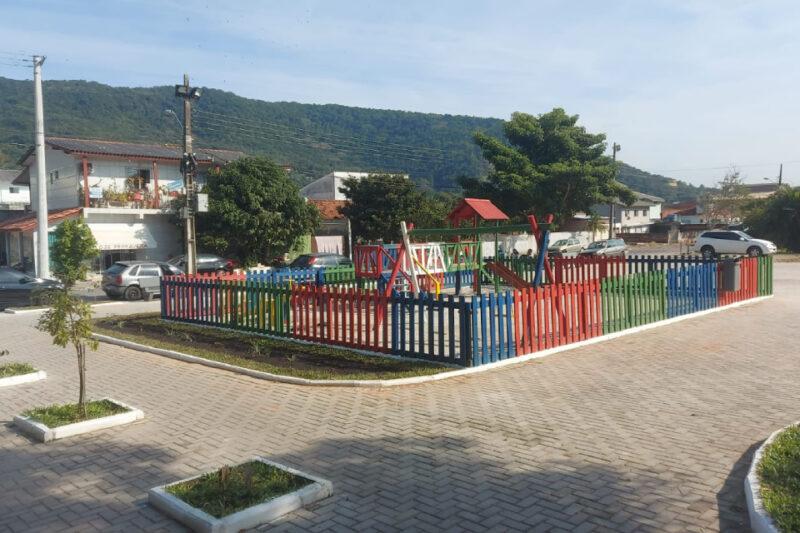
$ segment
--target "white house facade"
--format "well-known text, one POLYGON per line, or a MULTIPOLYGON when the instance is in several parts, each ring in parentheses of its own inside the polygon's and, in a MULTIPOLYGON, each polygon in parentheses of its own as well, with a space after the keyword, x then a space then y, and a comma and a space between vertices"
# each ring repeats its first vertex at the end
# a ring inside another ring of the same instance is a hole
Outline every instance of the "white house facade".
MULTIPOLYGON (((614 227, 616 232, 639 233, 645 233, 649 232, 651 224, 661 220, 661 215, 662 207, 664 200, 658 197, 634 191, 636 199, 630 206, 622 204, 621 202, 615 202, 614 215, 614 227)), ((598 215, 608 218, 609 214, 609 206, 606 204, 598 204, 593 207, 593 211, 598 215)))
MULTIPOLYGON (((179 195, 183 184, 180 168, 181 151, 177 146, 49 137, 46 141, 45 159, 50 232, 66 218, 82 217, 92 231, 101 253, 94 267, 100 271, 118 260, 148 259, 163 260, 182 252, 180 231, 172 219, 172 200, 179 195)), ((5 233, 11 249, 5 250, 8 264, 18 257, 22 264, 35 258, 36 240, 35 229, 28 229, 29 218, 34 220, 38 205, 37 188, 38 162, 32 149, 20 160, 25 167, 13 183, 30 187, 32 213, 0 223, 0 233, 5 233)), ((227 150, 198 149, 196 153, 198 164, 198 182, 202 183, 208 172, 244 155, 240 152, 227 150)))
MULTIPOLYGON (((362 179, 371 175, 380 174, 387 174, 384 172, 363 172, 341 171, 333 171, 301 188, 300 195, 310 200, 329 200, 344 201, 347 199, 340 189, 343 185, 344 180, 349 178, 362 179)), ((402 175, 407 179, 409 175, 402 175)))

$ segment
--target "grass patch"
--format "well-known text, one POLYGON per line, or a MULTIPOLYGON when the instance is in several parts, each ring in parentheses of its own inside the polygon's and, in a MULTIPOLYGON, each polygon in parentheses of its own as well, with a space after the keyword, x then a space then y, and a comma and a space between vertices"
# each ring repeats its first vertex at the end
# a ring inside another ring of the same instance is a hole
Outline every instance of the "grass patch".
POLYGON ((446 366, 422 361, 404 360, 361 354, 342 348, 299 343, 288 340, 270 338, 250 333, 226 330, 161 320, 157 313, 107 317, 95 320, 95 332, 163 349, 178 351, 211 360, 271 373, 309 379, 328 380, 334 379, 347 380, 392 379, 434 374, 453 369, 446 366))
POLYGON ((34 367, 27 363, 8 363, 0 365, 0 378, 22 375, 33 373, 37 371, 34 367))
POLYGON ((100 400, 98 401, 91 401, 86 403, 87 416, 84 418, 78 404, 74 404, 54 405, 30 409, 24 412, 23 415, 52 428, 83 421, 119 414, 128 411, 129 409, 108 400, 100 400))
POLYGON ((800 426, 796 425, 786 429, 766 448, 759 463, 757 471, 761 482, 761 495, 765 508, 777 525, 780 530, 785 532, 800 531, 800 426))
POLYGON ((252 506, 294 491, 312 483, 312 481, 260 461, 251 461, 240 465, 223 467, 216 471, 191 480, 178 483, 167 487, 166 491, 190 505, 203 511, 217 518, 221 518, 252 506))

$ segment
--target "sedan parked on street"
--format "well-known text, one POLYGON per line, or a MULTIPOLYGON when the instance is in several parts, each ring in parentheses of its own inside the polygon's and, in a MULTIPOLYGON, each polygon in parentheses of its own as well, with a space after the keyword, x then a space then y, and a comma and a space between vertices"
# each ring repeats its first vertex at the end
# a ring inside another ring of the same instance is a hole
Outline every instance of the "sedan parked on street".
POLYGON ((583 256, 623 256, 627 249, 627 247, 623 239, 608 239, 604 240, 594 241, 579 254, 583 256))
MULTIPOLYGON (((211 254, 197 254, 197 272, 205 274, 210 273, 220 274, 231 273, 237 265, 236 261, 211 254)), ((168 263, 179 268, 185 272, 187 268, 185 255, 180 255, 169 260, 168 263)))
POLYGON ((318 268, 340 266, 352 266, 353 262, 347 256, 331 253, 312 253, 310 254, 304 254, 299 256, 289 264, 289 268, 318 268))
POLYGON ((698 236, 691 250, 700 253, 706 258, 712 258, 718 254, 732 254, 754 256, 773 254, 777 251, 776 245, 770 241, 754 238, 742 231, 720 230, 704 231, 698 236))
POLYGON ((63 289, 63 285, 55 280, 37 278, 10 267, 0 267, 0 310, 14 306, 46 305, 55 291, 63 289))
POLYGON ((104 272, 102 280, 102 289, 111 299, 124 298, 130 301, 144 299, 148 300, 154 296, 160 295, 160 278, 165 275, 182 275, 183 271, 177 267, 168 263, 147 261, 121 261, 114 264, 104 272))
POLYGON ((577 238, 569 238, 567 239, 561 239, 551 243, 548 247, 548 254, 552 256, 570 256, 577 255, 584 249, 582 244, 577 238))

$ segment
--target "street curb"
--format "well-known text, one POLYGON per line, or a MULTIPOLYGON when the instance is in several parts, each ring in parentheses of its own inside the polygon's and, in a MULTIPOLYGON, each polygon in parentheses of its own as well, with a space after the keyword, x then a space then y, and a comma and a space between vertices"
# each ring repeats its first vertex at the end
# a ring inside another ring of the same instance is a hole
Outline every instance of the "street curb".
MULTIPOLYGON (((39 313, 44 312, 52 308, 49 307, 42 307, 34 309, 16 308, 7 308, 2 312, 9 314, 26 314, 39 313)), ((121 305, 126 302, 101 302, 103 303, 90 304, 91 307, 95 307, 115 305, 121 305)))
POLYGON ((800 421, 777 430, 770 435, 755 452, 747 475, 744 482, 745 493, 751 528, 754 533, 781 533, 777 527, 765 508, 760 494, 761 488, 760 480, 758 476, 757 469, 766 448, 770 444, 784 431, 790 427, 800 425, 800 421))
POLYGON ((108 400, 118 405, 130 409, 128 411, 114 415, 98 418, 52 428, 22 415, 14 415, 13 424, 22 432, 38 441, 45 443, 64 438, 127 424, 132 423, 143 418, 144 414, 141 410, 111 398, 101 398, 104 400, 108 400))
POLYGON ((220 533, 233 532, 249 529, 271 522, 284 515, 333 495, 333 486, 331 482, 261 457, 256 457, 252 459, 265 463, 312 481, 312 483, 295 491, 255 505, 221 518, 216 518, 172 495, 166 489, 173 485, 197 478, 205 474, 199 474, 186 479, 153 488, 148 491, 148 502, 162 512, 195 531, 220 533))
POLYGON ((623 331, 612 333, 573 343, 474 367, 466 368, 430 375, 384 380, 317 380, 279 375, 206 359, 202 357, 159 348, 96 333, 92 335, 96 340, 142 352, 150 353, 182 361, 230 371, 258 379, 303 386, 352 387, 367 387, 380 388, 420 384, 479 373, 506 366, 518 364, 566 351, 603 342, 632 334, 729 309, 756 303, 770 299, 774 295, 768 295, 709 309, 627 329, 623 331))
POLYGON ((46 379, 47 375, 45 371, 36 371, 30 373, 2 378, 0 378, 0 388, 8 386, 34 382, 46 379))

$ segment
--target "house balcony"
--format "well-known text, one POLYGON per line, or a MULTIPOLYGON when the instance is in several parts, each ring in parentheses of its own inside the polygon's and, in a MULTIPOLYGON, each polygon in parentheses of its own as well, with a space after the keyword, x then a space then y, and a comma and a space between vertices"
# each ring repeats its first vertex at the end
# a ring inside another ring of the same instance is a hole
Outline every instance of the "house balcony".
POLYGON ((145 214, 167 213, 174 211, 173 202, 181 196, 176 192, 162 192, 156 195, 151 190, 139 190, 120 192, 108 189, 100 191, 93 189, 87 197, 79 190, 78 197, 79 205, 85 208, 85 212, 128 213, 134 211, 145 214))

